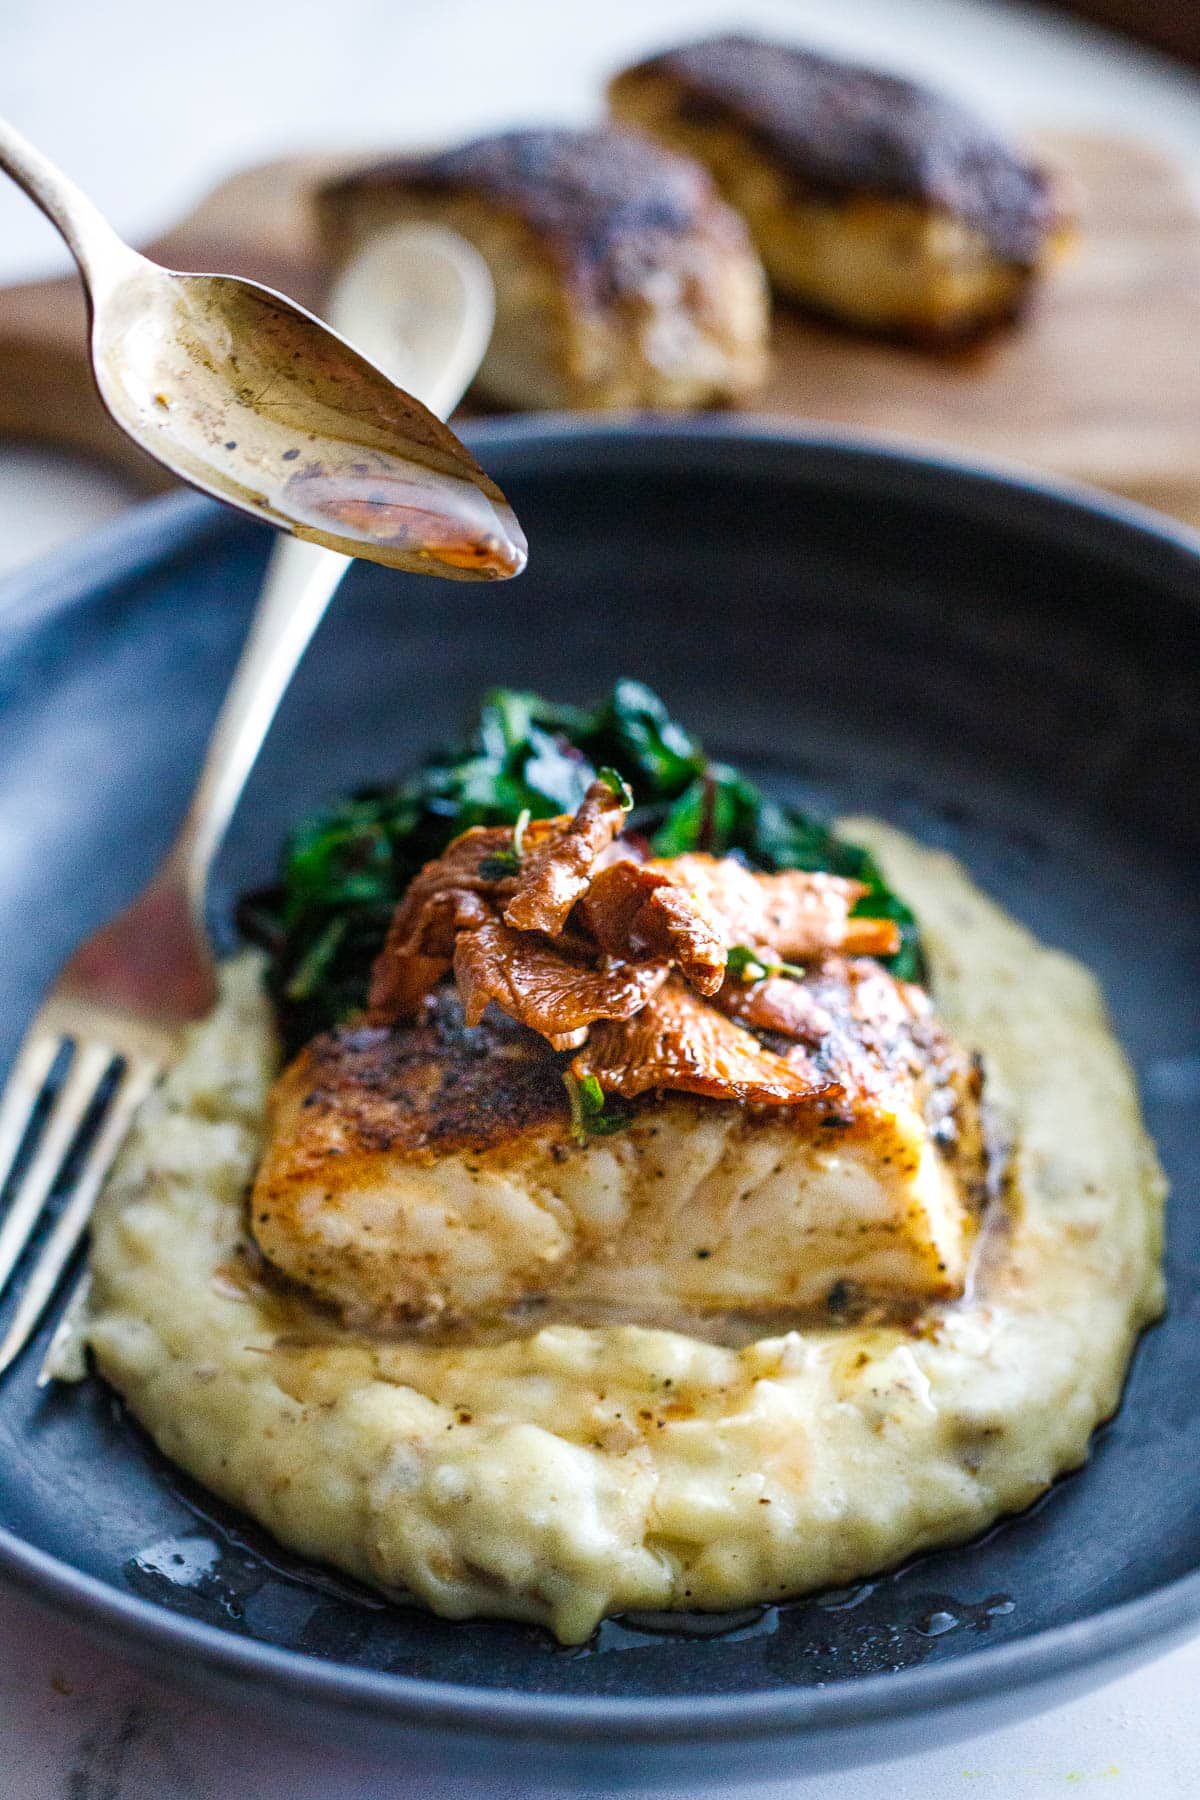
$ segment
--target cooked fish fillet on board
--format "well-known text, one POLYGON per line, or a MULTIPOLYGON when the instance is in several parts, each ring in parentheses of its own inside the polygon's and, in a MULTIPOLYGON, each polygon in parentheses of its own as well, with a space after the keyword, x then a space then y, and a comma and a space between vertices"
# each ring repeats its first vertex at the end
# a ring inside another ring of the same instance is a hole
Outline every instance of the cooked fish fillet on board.
POLYGON ((1048 176, 966 108, 924 86, 788 45, 729 35, 667 51, 617 75, 608 92, 614 116, 706 164, 724 194, 746 217, 772 281, 782 294, 860 327, 932 342, 963 340, 1014 316, 1051 251, 1059 222, 1048 176))
POLYGON ((335 255, 343 255, 379 227, 415 217, 443 222, 474 243, 489 265, 496 290, 496 329, 476 385, 478 393, 504 406, 563 408, 689 407, 751 397, 766 375, 768 304, 764 274, 742 219, 722 201, 705 169, 619 127, 514 131, 420 159, 402 159, 353 173, 323 189, 318 203, 325 237, 335 255))

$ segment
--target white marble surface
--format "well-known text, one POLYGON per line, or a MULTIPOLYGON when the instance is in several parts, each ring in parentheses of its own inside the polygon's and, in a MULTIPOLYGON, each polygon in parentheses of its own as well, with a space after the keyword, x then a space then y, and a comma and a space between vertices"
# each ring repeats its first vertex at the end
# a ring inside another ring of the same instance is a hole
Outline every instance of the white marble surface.
MULTIPOLYGON (((711 0, 337 0, 207 0, 201 8, 174 0, 9 1, 0 7, 0 65, 10 115, 78 176, 121 228, 136 238, 152 233, 238 164, 291 149, 422 141, 523 120, 582 120, 595 109, 602 74, 636 50, 732 21, 793 33, 947 81, 1004 120, 1103 124, 1173 149, 1200 188, 1200 82, 1154 57, 1023 7, 977 0, 757 0, 734 7, 711 0)), ((5 1800, 435 1800, 452 1792, 415 1783, 396 1762, 373 1762, 338 1744, 316 1750, 272 1729, 230 1720, 145 1679, 13 1595, 0 1593, 0 1797, 5 1800)), ((1034 1800, 1081 1790, 1124 1800, 1186 1800, 1200 1793, 1199 1641, 1090 1697, 1032 1723, 876 1770, 755 1789, 772 1800, 1034 1800)), ((0 574, 121 509, 131 498, 118 479, 39 451, 0 444, 0 574)), ((16 193, 0 187, 0 281, 27 278, 64 264, 50 229, 16 193)), ((493 1800, 537 1799, 524 1784, 497 1787, 493 1800)))

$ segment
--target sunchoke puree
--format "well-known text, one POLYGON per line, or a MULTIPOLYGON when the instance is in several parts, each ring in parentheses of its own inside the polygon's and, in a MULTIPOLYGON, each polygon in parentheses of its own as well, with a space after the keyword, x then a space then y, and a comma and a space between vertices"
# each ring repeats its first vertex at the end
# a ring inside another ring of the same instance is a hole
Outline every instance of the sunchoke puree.
MULTIPOLYGON (((608 1614, 723 1614, 854 1583, 1024 1508, 1086 1457, 1091 1431, 1115 1409, 1137 1331, 1160 1312, 1163 1178, 1140 1117, 1136 1087, 1088 971, 1033 939, 947 858, 872 820, 830 827, 770 798, 703 748, 640 683, 622 682, 593 709, 493 690, 468 742, 297 827, 276 889, 249 899, 242 919, 268 953, 272 1008, 257 956, 226 965, 222 1000, 141 1116, 94 1221, 92 1311, 83 1328, 99 1367, 169 1457, 296 1551, 455 1618, 483 1614, 533 1621, 580 1645, 608 1614), (624 1019, 602 1019, 558 1045, 561 1006, 620 976, 644 940, 661 962, 661 984, 624 1019), (472 1025, 472 993, 493 943, 508 943, 502 974, 554 961, 550 987, 505 986, 472 1025), (770 1002, 771 1041, 703 1060, 770 1002), (603 862, 628 822, 661 866, 603 862), (743 1108, 727 1086, 769 1080, 780 1087, 743 1108), (626 1055, 579 1062, 627 1026, 626 1055), (819 892, 822 933, 792 901, 819 892), (630 1080, 653 1050, 654 1092, 630 1080)), ((918 1646, 952 1628, 961 1611, 931 1596, 912 1625, 918 1646)))
POLYGON ((279 1055, 258 969, 232 968, 226 1000, 141 1120, 95 1222, 93 1312, 86 1331, 99 1366, 169 1457, 297 1550, 391 1593, 409 1591, 445 1615, 499 1614, 546 1624, 566 1643, 584 1643, 604 1614, 632 1609, 728 1610, 852 1582, 931 1546, 961 1540, 1028 1503, 1086 1456, 1091 1430, 1115 1408, 1136 1332, 1161 1310, 1161 1174, 1140 1122, 1134 1085, 1089 976, 1079 965, 1039 945, 943 858, 882 827, 857 820, 847 834, 873 851, 921 921, 936 1003, 949 1027, 983 1054, 1014 1152, 1007 1231, 997 1236, 983 1281, 957 1302, 931 1304, 914 1324, 807 1323, 740 1345, 642 1325, 528 1324, 501 1341, 467 1345, 362 1336, 295 1296, 283 1321, 276 1299, 229 1273, 246 1253, 245 1193, 259 1159, 265 1095, 279 1055))

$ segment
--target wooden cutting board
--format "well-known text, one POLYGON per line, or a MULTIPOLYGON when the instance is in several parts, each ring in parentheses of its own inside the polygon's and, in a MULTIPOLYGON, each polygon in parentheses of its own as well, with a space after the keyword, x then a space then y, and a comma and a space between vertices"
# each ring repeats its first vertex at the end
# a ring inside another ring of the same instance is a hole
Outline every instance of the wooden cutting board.
MULTIPOLYGON (((985 348, 945 359, 885 346, 808 323, 780 308, 775 319, 775 370, 757 411, 862 426, 1088 480, 1200 524, 1200 221, 1181 172, 1145 147, 1105 137, 1045 137, 1045 147, 1078 189, 1079 246, 1051 277, 1025 324, 985 348)), ((93 393, 84 353, 84 309, 77 281, 65 280, 0 290, 0 434, 52 440, 100 455, 127 470, 147 492, 170 483, 110 425, 93 393)), ((314 230, 311 196, 317 182, 352 165, 350 159, 295 158, 245 171, 216 190, 183 224, 150 247, 150 254, 175 267, 226 270, 263 280, 318 310, 326 277, 314 230)))

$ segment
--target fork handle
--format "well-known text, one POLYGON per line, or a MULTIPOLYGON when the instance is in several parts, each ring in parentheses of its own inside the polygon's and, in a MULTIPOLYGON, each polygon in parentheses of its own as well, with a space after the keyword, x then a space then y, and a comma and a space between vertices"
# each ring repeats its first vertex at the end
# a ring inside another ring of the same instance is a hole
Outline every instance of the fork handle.
MULTIPOLYGON (((494 296, 488 271, 475 249, 454 235, 428 226, 407 226, 350 266, 330 297, 329 322, 361 346, 386 372, 403 375, 403 385, 443 418, 452 412, 479 366, 491 335, 494 296), (388 307, 389 257, 421 256, 427 289, 406 321, 406 354, 397 362, 396 323, 388 307)), ((165 882, 184 886, 193 920, 202 938, 208 873, 286 689, 352 558, 283 534, 274 547, 250 633, 210 739, 199 781, 179 834, 160 875, 165 882)))
POLYGON ((208 870, 221 845, 248 778, 291 679, 352 560, 334 551, 281 533, 272 551, 251 628, 208 744, 202 770, 185 818, 168 860, 184 878, 194 919, 202 926, 208 870))

